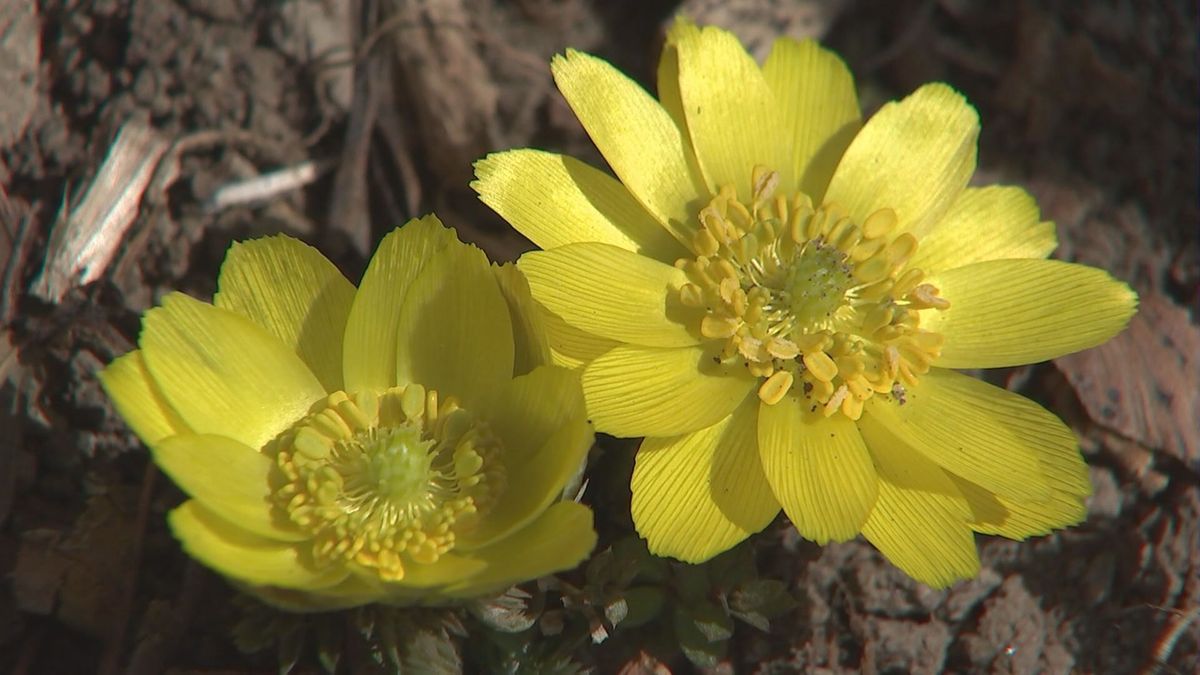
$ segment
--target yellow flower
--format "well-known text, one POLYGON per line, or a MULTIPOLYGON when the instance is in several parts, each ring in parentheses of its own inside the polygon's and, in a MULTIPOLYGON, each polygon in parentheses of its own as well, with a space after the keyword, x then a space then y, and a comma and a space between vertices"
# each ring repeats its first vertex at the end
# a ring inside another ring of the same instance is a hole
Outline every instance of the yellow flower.
POLYGON ((151 449, 156 464, 192 498, 169 514, 170 527, 190 555, 268 602, 295 610, 340 608, 373 602, 434 604, 496 592, 512 584, 577 565, 596 543, 589 508, 560 498, 565 485, 576 475, 592 441, 576 372, 549 365, 544 340, 530 330, 528 288, 515 268, 493 268, 479 249, 461 243, 434 216, 410 222, 383 239, 357 291, 317 250, 283 235, 233 245, 221 270, 218 293, 211 305, 174 292, 145 314, 138 349, 117 359, 100 376, 117 409, 151 449))
POLYGON ((767 526, 782 507, 802 536, 821 544, 863 535, 907 574, 942 587, 979 570, 972 531, 1021 539, 1082 521, 1090 485, 1074 436, 1056 417, 1026 399, 950 370, 1009 366, 1041 361, 1099 344, 1121 330, 1135 309, 1136 295, 1100 270, 1045 259, 1056 245, 1053 223, 1040 221, 1036 203, 1019 187, 967 187, 976 163, 978 117, 962 96, 944 84, 926 85, 862 123, 852 78, 841 59, 810 41, 778 40, 761 68, 729 32, 677 22, 658 67, 658 101, 604 61, 572 50, 552 63, 556 83, 620 181, 570 158, 526 149, 492 155, 476 164, 480 197, 541 248, 518 262, 547 317, 557 363, 580 366, 588 411, 599 432, 643 437, 632 478, 633 520, 653 552, 693 562, 706 560, 767 526))

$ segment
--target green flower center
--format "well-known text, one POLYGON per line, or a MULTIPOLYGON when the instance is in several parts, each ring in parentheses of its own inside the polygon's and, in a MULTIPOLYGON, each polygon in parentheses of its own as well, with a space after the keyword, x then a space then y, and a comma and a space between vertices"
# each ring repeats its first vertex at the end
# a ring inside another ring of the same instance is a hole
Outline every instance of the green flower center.
POLYGON ((470 530, 492 508, 507 484, 500 443, 485 424, 449 398, 439 402, 437 393, 414 384, 382 392, 334 393, 316 405, 310 414, 272 441, 264 451, 277 460, 273 501, 295 523, 310 533, 316 563, 352 562, 375 571, 384 581, 402 580, 407 563, 431 564, 454 547, 457 536, 470 530))
POLYGON ((949 308, 934 286, 923 282, 924 272, 907 264, 917 249, 917 240, 909 233, 896 234, 897 216, 891 209, 879 209, 859 224, 852 221, 832 203, 815 208, 807 195, 776 196, 778 173, 756 166, 752 176, 753 194, 749 203, 740 202, 732 186, 725 186, 698 214, 699 228, 691 244, 697 257, 676 262, 689 279, 678 291, 682 305, 704 310, 699 329, 703 338, 724 341, 719 358, 726 362, 739 360, 762 381, 758 393, 764 403, 775 405, 794 389, 827 417, 839 413, 858 420, 866 400, 879 393, 904 403, 906 391, 940 354, 943 337, 920 327, 920 310, 949 308))

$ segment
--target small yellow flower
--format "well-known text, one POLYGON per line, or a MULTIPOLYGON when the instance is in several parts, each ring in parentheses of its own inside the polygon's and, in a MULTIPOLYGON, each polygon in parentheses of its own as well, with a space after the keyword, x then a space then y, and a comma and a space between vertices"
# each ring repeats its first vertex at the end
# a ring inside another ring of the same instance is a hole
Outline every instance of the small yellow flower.
POLYGON ((706 560, 768 525, 782 507, 803 537, 822 544, 863 534, 894 563, 918 580, 940 587, 978 572, 973 531, 1020 539, 1081 521, 1090 485, 1074 436, 1056 417, 1026 399, 950 370, 1034 363, 1099 344, 1121 330, 1135 309, 1136 295, 1100 270, 1045 259, 1056 245, 1053 223, 1041 222, 1035 202, 1019 187, 967 187, 976 163, 978 115, 962 96, 944 84, 926 85, 862 123, 852 76, 839 58, 810 41, 778 40, 761 68, 726 31, 677 22, 658 67, 658 101, 602 60, 572 50, 552 63, 556 83, 620 181, 570 158, 526 149, 492 155, 478 163, 476 188, 486 202, 541 248, 518 262, 547 316, 556 363, 580 367, 588 409, 598 430, 621 436, 643 436, 632 480, 634 522, 653 552, 693 562, 706 560))
POLYGON ((383 239, 357 291, 317 250, 283 235, 233 245, 222 268, 213 305, 176 293, 145 314, 138 349, 117 359, 100 376, 117 409, 151 449, 155 462, 192 498, 169 515, 170 527, 189 554, 268 602, 295 610, 340 608, 368 603, 440 603, 495 592, 515 583, 576 566, 596 543, 590 509, 561 497, 564 487, 577 473, 592 441, 576 372, 549 365, 544 340, 530 330, 528 287, 514 267, 494 268, 479 249, 461 243, 434 216, 412 221, 383 239))

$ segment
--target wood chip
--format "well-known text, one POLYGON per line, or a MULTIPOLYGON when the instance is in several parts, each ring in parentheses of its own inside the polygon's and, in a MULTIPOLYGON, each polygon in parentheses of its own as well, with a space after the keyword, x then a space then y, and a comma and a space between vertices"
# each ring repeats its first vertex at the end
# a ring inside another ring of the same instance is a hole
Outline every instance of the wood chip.
POLYGON ((1172 455, 1196 471, 1200 471, 1200 368, 1200 330, 1191 320, 1187 311, 1158 292, 1143 292, 1137 313, 1126 330, 1104 345, 1058 359, 1054 363, 1072 385, 1087 414, 1096 422, 1145 447, 1172 455))
MULTIPOLYGON (((48 302, 58 303, 70 289, 87 284, 97 279, 109 265, 138 214, 142 199, 163 156, 171 146, 170 142, 150 126, 140 121, 129 121, 122 126, 111 146, 106 157, 81 202, 64 217, 61 213, 52 231, 43 269, 30 291, 48 302)), ((68 207, 64 199, 63 211, 68 207)))

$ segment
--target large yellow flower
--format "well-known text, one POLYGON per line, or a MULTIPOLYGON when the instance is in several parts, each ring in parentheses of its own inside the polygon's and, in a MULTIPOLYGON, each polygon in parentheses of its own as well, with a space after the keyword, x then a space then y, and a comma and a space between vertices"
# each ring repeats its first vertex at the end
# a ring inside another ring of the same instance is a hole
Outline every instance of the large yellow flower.
POLYGON ((885 107, 863 125, 851 76, 839 58, 814 43, 780 39, 760 68, 729 32, 676 23, 658 69, 658 101, 604 61, 572 50, 552 63, 556 83, 620 181, 570 158, 527 149, 497 154, 478 162, 476 188, 486 202, 541 248, 520 260, 536 299, 551 313, 552 345, 559 363, 581 366, 587 408, 598 430, 621 436, 643 436, 632 480, 634 522, 655 553, 702 562, 766 526, 782 507, 802 536, 819 543, 846 540, 861 533, 898 566, 921 581, 940 587, 978 572, 973 531, 1020 539, 1081 521, 1090 485, 1074 436, 1059 420, 1032 402, 951 370, 1010 366, 1041 361, 1101 343, 1123 328, 1136 307, 1135 294, 1100 270, 1045 259, 1056 245, 1053 223, 1041 222, 1035 202, 1019 187, 966 187, 976 165, 977 112, 951 87, 932 83, 885 107))
POLYGON ((577 473, 592 441, 576 372, 549 365, 544 339, 530 329, 528 288, 516 269, 491 267, 480 249, 465 245, 433 216, 413 221, 384 238, 357 291, 323 255, 299 241, 281 235, 233 246, 222 268, 213 305, 175 293, 145 315, 138 349, 115 360, 101 378, 119 412, 151 449, 155 461, 191 498, 168 517, 173 532, 192 556, 270 603, 293 609, 331 609, 373 602, 436 603, 495 592, 514 583, 575 566, 596 543, 589 509, 560 498, 564 487, 577 473))

